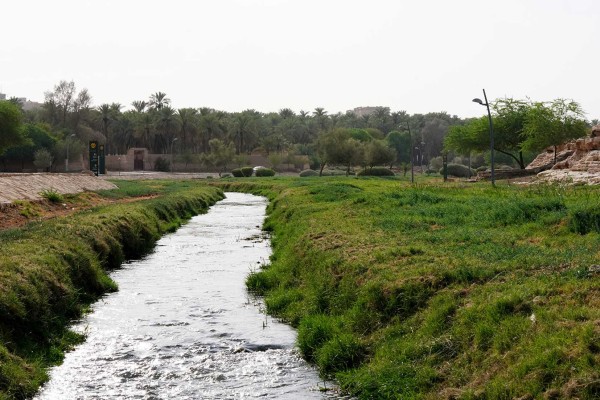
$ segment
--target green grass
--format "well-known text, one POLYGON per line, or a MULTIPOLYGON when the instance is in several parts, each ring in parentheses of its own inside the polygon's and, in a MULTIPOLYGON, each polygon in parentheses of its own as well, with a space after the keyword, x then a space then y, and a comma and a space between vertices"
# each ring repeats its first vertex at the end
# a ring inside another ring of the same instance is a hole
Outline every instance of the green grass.
MULTIPOLYGON (((22 228, 0 231, 0 399, 19 399, 30 398, 47 378, 46 368, 62 361, 63 353, 83 338, 66 329, 70 321, 82 315, 90 303, 104 293, 116 290, 116 285, 107 274, 108 270, 119 267, 124 260, 138 257, 148 252, 162 234, 175 229, 192 216, 202 212, 223 196, 220 190, 185 181, 171 182, 162 181, 144 182, 119 182, 120 189, 102 194, 112 198, 123 198, 151 194, 155 196, 146 200, 114 204, 80 212, 67 217, 31 223, 22 228)), ((82 193, 83 202, 87 195, 82 193)))
POLYGON ((248 287, 266 296, 267 310, 299 328, 298 344, 303 355, 318 365, 323 375, 336 377, 342 387, 359 398, 486 399, 541 398, 600 398, 600 277, 588 268, 600 263, 600 234, 597 228, 600 205, 600 187, 541 186, 528 188, 500 184, 495 189, 488 184, 427 183, 424 179, 413 186, 400 179, 308 178, 298 179, 277 178, 269 183, 246 181, 228 183, 228 189, 261 192, 272 199, 265 228, 273 233, 274 254, 269 265, 248 277, 248 287))
POLYGON ((504 185, 445 183, 420 177, 412 186, 405 176, 387 179, 342 177, 273 178, 242 178, 202 182, 116 182, 121 189, 103 195, 118 198, 134 195, 158 196, 141 202, 104 207, 59 220, 30 224, 26 228, 0 232, 0 388, 0 399, 29 396, 45 378, 44 367, 55 362, 75 338, 65 337, 64 324, 103 291, 115 289, 103 271, 118 266, 121 260, 146 251, 158 234, 175 228, 180 222, 220 196, 211 187, 264 195, 270 199, 264 229, 271 232, 274 251, 269 264, 247 277, 248 288, 264 296, 268 310, 298 328, 298 345, 302 354, 317 365, 324 376, 335 377, 344 389, 362 399, 458 399, 567 398, 594 399, 600 397, 600 277, 590 266, 600 264, 600 233, 597 228, 597 211, 600 207, 600 188, 588 187, 541 186, 528 188, 504 185))

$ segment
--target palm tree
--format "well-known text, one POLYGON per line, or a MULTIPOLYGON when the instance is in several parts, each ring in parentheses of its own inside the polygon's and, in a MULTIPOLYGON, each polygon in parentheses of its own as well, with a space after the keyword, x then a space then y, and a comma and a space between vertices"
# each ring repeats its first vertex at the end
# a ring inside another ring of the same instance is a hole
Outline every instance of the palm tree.
POLYGON ((105 152, 108 154, 108 144, 109 140, 108 127, 111 121, 111 114, 112 110, 110 104, 105 103, 98 107, 100 114, 102 125, 102 132, 105 138, 106 142, 105 152))
POLYGON ((258 128, 255 117, 256 112, 253 110, 248 110, 235 114, 231 123, 230 134, 236 146, 236 154, 249 150, 247 145, 248 139, 257 134, 258 128))
POLYGON ((155 149, 160 149, 161 153, 165 154, 169 151, 168 144, 171 142, 175 135, 174 133, 177 128, 178 122, 175 115, 175 110, 169 106, 163 106, 158 112, 156 122, 157 131, 158 133, 155 137, 155 149))
POLYGON ((295 115, 294 111, 289 108, 284 108, 279 111, 279 114, 282 119, 286 119, 290 118, 295 117, 295 115))
POLYGON ((201 136, 202 134, 201 142, 202 152, 209 152, 209 143, 211 139, 217 138, 221 137, 226 130, 225 117, 225 113, 209 109, 200 109, 201 115, 199 119, 199 125, 201 136))
POLYGON ((143 101, 133 101, 131 104, 134 108, 136 112, 140 113, 144 112, 145 109, 148 104, 147 102, 143 101))
POLYGON ((325 131, 327 127, 328 118, 327 113, 323 108, 318 107, 314 110, 313 114, 321 131, 325 131))
POLYGON ((191 108, 183 108, 177 110, 177 116, 180 122, 182 138, 182 141, 184 148, 187 144, 187 134, 190 130, 194 128, 196 122, 196 118, 198 114, 198 110, 191 108))
POLYGON ((152 146, 151 145, 153 141, 154 129, 154 119, 152 115, 148 113, 139 113, 136 115, 135 122, 134 135, 136 139, 136 146, 141 147, 145 147, 151 150, 152 146))
POLYGON ((153 94, 152 94, 149 99, 148 106, 153 110, 160 110, 165 107, 170 105, 170 99, 165 96, 167 95, 163 92, 157 92, 153 94))

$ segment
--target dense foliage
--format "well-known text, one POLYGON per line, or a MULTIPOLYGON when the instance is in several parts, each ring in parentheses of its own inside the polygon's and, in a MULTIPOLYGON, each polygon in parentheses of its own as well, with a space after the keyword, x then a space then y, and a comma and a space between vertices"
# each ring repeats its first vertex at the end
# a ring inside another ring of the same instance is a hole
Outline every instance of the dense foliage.
MULTIPOLYGON (((538 152, 547 147, 551 146, 555 147, 569 140, 585 136, 588 132, 582 108, 576 102, 563 99, 557 99, 551 102, 536 102, 508 99, 496 100, 491 106, 494 111, 493 120, 494 150, 510 157, 523 169, 526 165, 523 152, 527 151, 538 152)), ((484 152, 489 150, 490 142, 489 122, 486 116, 472 120, 464 125, 458 125, 451 127, 449 133, 445 139, 445 148, 461 154, 468 154, 472 152, 484 152)))
MULTIPOLYGON (((297 113, 288 108, 266 113, 250 109, 239 112, 226 112, 207 107, 174 109, 165 92, 155 92, 146 100, 133 101, 129 109, 118 103, 92 105, 92 98, 85 88, 78 92, 73 82, 62 81, 45 94, 44 107, 22 113, 19 117, 26 125, 41 127, 56 141, 52 146, 20 140, 22 134, 0 135, 7 144, 0 143, 0 166, 10 164, 13 169, 32 161, 33 152, 42 145, 52 152, 55 161, 52 168, 56 170, 70 149, 74 158, 83 154, 88 140, 97 140, 105 144, 105 154, 125 154, 131 147, 146 148, 153 154, 174 154, 172 163, 224 172, 235 166, 247 165, 249 154, 262 154, 269 162, 268 166, 275 170, 283 164, 294 165, 299 171, 308 159, 311 169, 321 169, 326 166, 344 166, 347 171, 356 166, 400 166, 413 160, 417 165, 426 165, 445 151, 450 152, 449 156, 487 154, 490 141, 487 117, 466 120, 440 112, 410 115, 403 111, 392 112, 389 107, 374 107, 330 114, 322 108, 297 113), (2 156, 2 150, 15 146, 32 146, 2 156)), ((500 99, 492 102, 496 159, 523 168, 544 147, 557 145, 567 140, 586 135, 589 126, 580 107, 576 102, 560 99, 549 102, 537 102, 508 99, 500 99)))

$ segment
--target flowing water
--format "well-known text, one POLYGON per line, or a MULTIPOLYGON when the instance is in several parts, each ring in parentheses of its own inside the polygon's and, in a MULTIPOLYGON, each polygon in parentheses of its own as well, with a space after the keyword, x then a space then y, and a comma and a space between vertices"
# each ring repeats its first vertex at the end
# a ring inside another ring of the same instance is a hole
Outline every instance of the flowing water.
POLYGON ((299 357, 295 348, 295 332, 288 326, 266 316, 260 301, 249 296, 244 285, 246 275, 268 259, 271 245, 260 229, 264 219, 266 202, 264 198, 238 193, 227 193, 227 198, 213 206, 207 214, 197 216, 176 232, 160 239, 154 252, 144 259, 126 264, 111 276, 119 285, 119 291, 103 298, 92 307, 92 312, 73 328, 87 334, 87 340, 67 355, 62 365, 52 369, 50 381, 40 391, 38 399, 235 399, 240 398, 305 399, 342 398, 334 391, 320 391, 324 384, 315 370, 299 357))

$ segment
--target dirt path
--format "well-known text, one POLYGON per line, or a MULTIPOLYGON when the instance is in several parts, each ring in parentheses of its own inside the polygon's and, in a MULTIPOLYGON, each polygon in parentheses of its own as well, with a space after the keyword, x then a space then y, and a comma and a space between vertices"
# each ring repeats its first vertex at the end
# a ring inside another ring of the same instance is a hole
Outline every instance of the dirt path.
POLYGON ((86 174, 37 173, 29 174, 22 173, 16 174, 12 174, 0 173, 0 208, 17 200, 42 200, 41 191, 48 190, 53 190, 63 194, 69 194, 87 191, 108 190, 117 188, 114 184, 105 180, 86 174))
MULTIPOLYGON (((115 201, 98 196, 92 191, 116 189, 116 185, 112 183, 94 176, 83 174, 38 173, 34 174, 10 174, 0 173, 0 230, 13 228, 22 226, 30 222, 70 214, 75 212, 115 201), (52 190, 64 195, 86 192, 76 197, 66 197, 60 202, 51 202, 43 198, 40 193, 46 190, 52 190)), ((121 202, 140 200, 145 198, 117 200, 121 202)))

